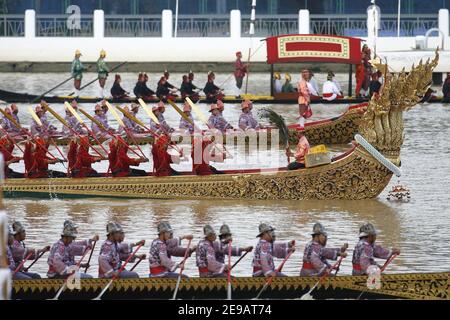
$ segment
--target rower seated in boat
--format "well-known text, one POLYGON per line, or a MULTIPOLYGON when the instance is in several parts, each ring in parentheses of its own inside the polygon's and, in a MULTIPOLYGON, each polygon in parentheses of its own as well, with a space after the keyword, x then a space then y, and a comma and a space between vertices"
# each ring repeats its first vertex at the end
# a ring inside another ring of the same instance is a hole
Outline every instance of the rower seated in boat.
POLYGON ((173 100, 178 96, 175 94, 176 90, 177 89, 173 89, 166 85, 167 81, 165 77, 163 76, 159 80, 156 92, 156 96, 162 101, 167 102, 168 99, 173 100))
POLYGON ((22 265, 14 275, 14 279, 19 280, 24 280, 39 279, 42 277, 36 273, 27 272, 23 264, 24 259, 33 260, 35 259, 42 253, 48 252, 50 250, 50 246, 46 246, 43 248, 38 250, 27 247, 25 243, 26 235, 26 231, 23 225, 19 221, 15 221, 12 225, 13 242, 10 245, 10 249, 11 253, 14 263, 14 270, 17 270, 22 263, 22 265))
POLYGON ((191 120, 190 122, 183 117, 180 118, 179 129, 183 130, 189 133, 189 134, 193 134, 194 132, 194 120, 191 111, 191 107, 188 102, 185 102, 183 108, 183 113, 191 120))
POLYGON ((323 99, 328 101, 332 101, 336 99, 342 99, 343 97, 342 93, 339 89, 335 82, 333 80, 333 76, 329 73, 327 77, 327 81, 324 82, 322 91, 323 93, 323 99))
POLYGON ((319 90, 319 88, 316 80, 315 80, 313 72, 310 70, 309 69, 309 74, 307 84, 310 95, 310 99, 312 100, 316 100, 320 99, 319 90))
POLYGON ((215 77, 214 73, 210 71, 208 74, 208 79, 206 84, 203 90, 206 96, 206 103, 216 103, 217 100, 222 100, 224 96, 223 91, 222 93, 223 90, 214 84, 215 77))
POLYGON ((294 153, 289 149, 286 150, 286 155, 289 157, 293 156, 296 160, 287 166, 288 170, 295 170, 303 168, 305 168, 305 157, 308 153, 310 146, 308 141, 304 133, 304 130, 299 130, 297 131, 298 139, 298 143, 296 148, 296 152, 294 153))
MULTIPOLYGON (((123 230, 121 226, 115 222, 111 222, 106 225, 107 235, 107 240, 102 244, 98 258, 99 270, 99 278, 110 278, 114 277, 121 278, 139 278, 139 275, 135 271, 122 270, 119 274, 119 270, 121 267, 121 262, 126 261, 131 253, 134 246, 143 245, 145 244, 145 239, 133 244, 128 245, 119 243, 122 237, 123 230)), ((133 262, 137 258, 145 258, 144 255, 135 255, 128 261, 133 262)))
POLYGON ((153 170, 156 176, 164 176, 179 175, 179 172, 175 171, 169 164, 176 163, 176 164, 180 163, 180 156, 176 155, 172 155, 168 153, 168 148, 171 142, 169 135, 163 134, 156 138, 152 148, 152 153, 153 163, 154 167, 153 170))
MULTIPOLYGON (((63 126, 62 131, 64 136, 69 137, 76 136, 74 135, 81 134, 86 134, 86 132, 79 121, 76 118, 70 111, 67 107, 65 110, 66 115, 65 116, 65 121, 69 124, 70 128, 63 126)), ((71 103, 72 108, 77 111, 78 107, 76 100, 75 99, 71 103)))
POLYGON ((305 247, 303 257, 303 264, 300 272, 300 276, 321 276, 330 273, 332 268, 326 259, 337 260, 338 256, 347 257, 346 249, 348 248, 348 244, 346 243, 340 248, 326 248, 327 238, 327 233, 324 227, 319 223, 315 223, 313 227, 312 240, 305 247))
POLYGON ((210 161, 222 162, 225 158, 225 153, 223 152, 219 153, 215 151, 216 146, 213 143, 209 137, 205 136, 198 137, 196 135, 192 141, 192 150, 191 154, 192 160, 192 170, 195 175, 201 175, 222 174, 223 172, 219 171, 214 167, 210 165, 210 161))
POLYGON ((253 263, 252 261, 253 269, 253 277, 284 277, 287 276, 275 269, 274 258, 286 258, 289 253, 295 251, 295 241, 293 240, 286 242, 276 242, 275 228, 265 223, 261 223, 259 226, 259 233, 256 237, 260 238, 254 252, 253 263))
POLYGON ((146 176, 148 173, 144 170, 130 168, 130 166, 139 166, 141 163, 148 162, 148 159, 144 158, 132 158, 128 156, 129 146, 122 142, 118 144, 116 163, 114 167, 114 171, 112 171, 114 177, 140 176, 146 176))
POLYGON ((98 156, 93 156, 89 154, 89 138, 86 136, 81 136, 78 148, 76 155, 76 161, 72 169, 72 177, 76 178, 95 177, 101 177, 102 175, 92 168, 92 164, 100 161, 105 159, 98 156))
POLYGON ((164 85, 165 86, 170 90, 175 92, 178 91, 178 88, 177 88, 173 85, 170 83, 169 82, 169 78, 170 74, 169 74, 168 70, 165 70, 163 74, 163 77, 165 78, 165 82, 164 85))
POLYGON ((30 160, 29 158, 24 156, 24 161, 30 161, 32 162, 27 172, 27 178, 51 178, 66 177, 65 173, 48 169, 49 164, 54 164, 62 161, 61 160, 47 156, 48 147, 44 139, 40 137, 36 138, 34 147, 32 148, 30 160))
POLYGON ((230 246, 233 241, 231 230, 227 224, 223 224, 220 228, 219 233, 219 242, 215 241, 213 246, 219 246, 219 250, 216 250, 216 258, 218 262, 225 263, 225 256, 231 252, 231 256, 241 256, 242 252, 250 252, 253 250, 253 246, 244 247, 234 246, 230 246))
POLYGON ((116 73, 114 83, 110 91, 111 94, 114 99, 121 99, 128 98, 129 96, 129 92, 128 92, 121 87, 121 77, 118 73, 117 75, 116 73))
POLYGON ((219 104, 212 103, 214 104, 211 104, 209 112, 211 113, 211 115, 208 120, 208 126, 212 129, 216 129, 223 133, 224 133, 229 129, 233 129, 233 128, 225 119, 222 115, 222 114, 218 105, 219 104))
MULTIPOLYGON (((95 114, 93 118, 99 122, 100 123, 101 123, 104 128, 112 133, 116 131, 115 130, 109 126, 107 116, 105 112, 105 111, 99 103, 95 107, 95 114)), ((102 130, 95 122, 92 122, 91 127, 92 132, 97 135, 98 138, 103 138, 107 136, 107 133, 102 130)))
POLYGON ((159 124, 154 121, 151 118, 150 122, 150 129, 155 132, 160 133, 171 133, 175 130, 173 128, 169 126, 164 117, 165 110, 165 106, 163 101, 159 101, 157 105, 152 108, 152 111, 158 120, 159 124))
MULTIPOLYGON (((149 277, 162 278, 176 278, 180 275, 175 271, 179 268, 183 268, 185 262, 184 260, 179 263, 177 263, 170 258, 173 256, 184 257, 188 249, 187 256, 188 258, 195 251, 195 247, 191 248, 181 247, 180 244, 183 239, 192 240, 193 236, 189 234, 179 237, 173 237, 173 230, 168 222, 160 222, 157 227, 158 237, 152 241, 149 252, 149 262, 150 270, 149 277)), ((183 279, 188 277, 182 273, 183 279)))
POLYGON ((145 73, 139 73, 138 80, 133 91, 135 95, 137 98, 141 98, 145 100, 148 100, 154 98, 155 92, 149 88, 147 87, 148 75, 145 73))
POLYGON ((370 223, 365 223, 360 227, 359 234, 359 241, 355 247, 353 252, 352 263, 353 264, 352 275, 362 275, 367 274, 368 267, 373 265, 376 266, 378 265, 373 258, 388 259, 394 254, 400 254, 400 250, 395 248, 389 249, 384 248, 379 245, 375 244, 378 232, 375 230, 374 226, 370 223))
POLYGON ((11 106, 5 108, 5 112, 10 116, 12 120, 5 116, 1 119, 1 124, 4 130, 14 138, 17 136, 19 136, 25 132, 22 131, 27 131, 26 129, 22 129, 14 124, 13 119, 20 127, 20 120, 18 116, 18 108, 16 104, 11 104, 11 106))
MULTIPOLYGON (((133 134, 139 134, 143 132, 143 129, 134 121, 130 119, 126 116, 124 115, 122 119, 123 124, 124 123, 125 127, 124 127, 120 125, 119 128, 118 132, 120 133, 125 132, 129 132, 133 134)), ((131 115, 135 117, 136 117, 139 110, 139 105, 133 103, 132 105, 131 103, 131 112, 129 107, 127 106, 124 107, 124 110, 131 115)))
POLYGON ((292 79, 290 74, 288 73, 286 73, 285 76, 285 82, 282 87, 281 90, 281 92, 285 93, 289 93, 296 92, 296 90, 293 86, 291 82, 292 79))
POLYGON ((39 125, 33 117, 33 123, 31 126, 31 134, 34 135, 40 135, 44 136, 53 135, 57 133, 57 128, 49 123, 49 122, 46 115, 45 114, 46 111, 40 106, 42 105, 39 105, 35 107, 35 112, 37 116, 42 124, 42 126, 39 125))
POLYGON ((252 113, 251 111, 253 107, 252 101, 246 100, 241 103, 241 106, 242 112, 239 118, 239 128, 245 131, 245 130, 254 129, 259 129, 260 127, 258 121, 254 118, 252 113))
POLYGON ((196 263, 199 271, 199 275, 202 279, 204 277, 211 278, 223 278, 227 277, 228 265, 224 263, 217 260, 217 254, 221 250, 220 245, 216 240, 217 236, 213 228, 209 225, 205 225, 203 229, 204 233, 204 239, 200 241, 197 246, 196 253, 196 263))
MULTIPOLYGON (((78 234, 75 226, 68 224, 63 227, 60 240, 53 245, 50 251, 50 254, 47 261, 49 268, 47 274, 48 278, 53 279, 64 279, 73 273, 76 268, 75 256, 82 256, 85 252, 91 248, 94 241, 98 241, 99 237, 96 235, 88 240, 74 242, 78 234)), ((81 272, 76 275, 82 278, 92 278, 92 275, 81 272)), ((84 268, 89 265, 81 263, 79 267, 84 268)))
POLYGON ((18 157, 13 155, 14 147, 15 146, 13 141, 12 140, 9 136, 5 136, 0 139, 0 152, 3 156, 4 166, 4 174, 6 178, 23 178, 24 174, 16 172, 10 168, 9 167, 11 164, 19 162, 22 158, 23 157, 18 157))
POLYGON ((180 91, 182 99, 185 100, 187 96, 188 97, 195 103, 199 100, 198 88, 194 85, 192 84, 192 80, 190 80, 188 76, 184 75, 183 75, 182 79, 182 83, 180 87, 180 91))

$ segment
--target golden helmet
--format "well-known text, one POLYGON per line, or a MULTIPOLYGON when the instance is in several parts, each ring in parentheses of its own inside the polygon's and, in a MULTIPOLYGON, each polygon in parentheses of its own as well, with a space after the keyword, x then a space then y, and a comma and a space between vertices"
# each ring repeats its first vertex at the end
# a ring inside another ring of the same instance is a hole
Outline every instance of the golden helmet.
POLYGON ((78 48, 75 52, 75 56, 81 56, 82 55, 80 50, 78 48))
POLYGON ((106 51, 102 49, 100 52, 100 56, 103 57, 107 56, 106 55, 106 51))
POLYGON ((274 78, 277 79, 281 79, 281 76, 279 72, 275 72, 274 74, 274 78))
POLYGON ((289 81, 293 80, 291 78, 291 75, 288 73, 286 73, 285 76, 285 80, 289 81))

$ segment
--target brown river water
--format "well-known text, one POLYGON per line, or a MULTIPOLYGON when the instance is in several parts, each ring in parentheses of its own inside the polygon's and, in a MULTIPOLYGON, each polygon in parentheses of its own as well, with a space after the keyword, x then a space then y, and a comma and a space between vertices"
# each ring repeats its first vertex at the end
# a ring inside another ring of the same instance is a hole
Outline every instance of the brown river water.
MULTIPOLYGON (((64 220, 70 218, 79 225, 80 240, 98 233, 101 239, 105 239, 105 226, 108 221, 114 220, 122 224, 126 233, 126 241, 147 240, 146 246, 140 251, 147 253, 151 240, 156 237, 156 224, 165 219, 171 223, 176 235, 193 233, 195 244, 202 238, 202 225, 211 224, 218 230, 222 223, 228 223, 233 233, 235 243, 243 246, 256 245, 258 224, 267 221, 276 228, 278 240, 297 240, 297 250, 286 264, 284 270, 289 275, 297 275, 300 269, 303 247, 310 238, 311 226, 317 221, 323 223, 329 231, 328 246, 339 246, 348 241, 350 253, 356 243, 359 225, 366 221, 372 222, 380 232, 378 242, 384 246, 401 248, 402 254, 393 261, 386 272, 428 272, 449 271, 450 259, 450 160, 450 143, 448 139, 450 118, 450 105, 427 104, 416 107, 405 114, 405 140, 402 150, 402 176, 400 182, 411 189, 411 200, 407 202, 386 201, 386 195, 391 186, 398 182, 394 177, 387 189, 376 199, 357 201, 207 201, 91 199, 64 200, 55 198, 38 200, 34 199, 5 199, 5 205, 11 221, 20 220, 27 228, 27 246, 39 248, 57 241, 64 220)), ((0 87, 7 90, 39 94, 67 78, 65 74, 11 74, 0 74, 0 87)), ((267 168, 277 166, 276 160, 280 159, 280 166, 287 165, 282 151, 244 152, 238 148, 234 152, 245 156, 216 166, 220 168, 249 168, 259 166, 267 168)), ((313 105, 313 119, 321 119, 339 115, 346 109, 346 105, 313 105)), ((249 88, 252 93, 267 94, 269 85, 269 76, 257 74, 250 77, 249 88)), ((288 123, 295 121, 296 109, 295 105, 269 105, 284 116, 288 123)), ((247 276, 251 274, 251 254, 236 267, 235 275, 247 276)), ((225 117, 235 126, 240 111, 236 106, 226 104, 225 117)), ((131 90, 135 81, 135 74, 122 74, 124 88, 131 90)), ((169 106, 166 112, 166 120, 175 127, 180 118, 169 106)), ((44 257, 31 269, 44 275, 48 268, 44 257)), ((21 121, 25 125, 30 124, 31 120, 24 105, 19 105, 21 121)), ((343 261, 340 274, 351 274, 351 257, 343 261)), ((193 256, 186 265, 188 275, 196 276, 195 260, 193 256)), ((136 269, 143 278, 148 275, 148 264, 145 260, 136 269)), ((90 273, 97 275, 97 246, 91 264, 90 273)), ((53 94, 67 94, 72 90, 69 82, 53 94)), ((86 95, 96 95, 97 86, 93 85, 86 89, 86 95)), ((343 151, 347 146, 329 146, 333 152, 343 151)), ((228 75, 218 73, 216 83, 220 84, 228 75)), ((199 75, 195 83, 201 84, 205 83, 205 76, 199 75)), ((233 79, 224 84, 225 89, 233 88, 233 79)), ((52 106, 63 115, 63 104, 52 106)), ((175 167, 175 169, 189 168, 189 162, 175 167)), ((148 118, 142 110, 138 116, 148 122, 148 118)), ((95 75, 85 74, 84 82, 89 81, 95 75)), ((94 168, 101 170, 106 168, 107 164, 99 164, 94 168)), ((154 83, 158 75, 150 74, 150 82, 154 83)), ((344 88, 345 75, 338 75, 344 88)), ((82 105, 85 109, 92 110, 94 105, 82 105)), ((173 79, 181 79, 181 74, 173 74, 173 79)), ((151 162, 144 165, 144 169, 150 170, 151 162)), ((318 75, 319 84, 326 75, 318 75)), ((115 120, 109 115, 110 122, 115 126, 115 120)), ((255 105, 255 112, 263 106, 255 105)), ((180 81, 170 80, 175 86, 180 81)), ((13 169, 21 170, 20 164, 13 169)), ((295 82, 299 75, 294 75, 295 82)), ((60 165, 57 169, 64 170, 60 165)))

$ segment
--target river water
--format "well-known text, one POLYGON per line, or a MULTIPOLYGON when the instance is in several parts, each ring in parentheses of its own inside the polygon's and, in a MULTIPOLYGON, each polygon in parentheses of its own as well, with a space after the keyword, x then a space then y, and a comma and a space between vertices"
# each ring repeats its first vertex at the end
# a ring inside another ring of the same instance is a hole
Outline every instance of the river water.
MULTIPOLYGON (((126 233, 126 241, 147 240, 146 246, 140 251, 147 253, 151 240, 156 237, 156 224, 164 219, 171 223, 176 235, 193 233, 195 245, 201 238, 203 225, 212 224, 217 231, 222 223, 228 223, 233 233, 235 243, 243 246, 256 245, 259 222, 268 222, 276 228, 278 240, 297 240, 298 249, 286 264, 284 270, 289 275, 297 275, 300 269, 303 247, 310 238, 311 226, 317 221, 323 223, 329 231, 328 246, 340 246, 345 242, 349 243, 350 254, 357 241, 358 228, 362 222, 371 221, 379 231, 378 241, 381 245, 401 248, 402 254, 389 265, 388 271, 401 273, 449 271, 450 259, 450 191, 450 144, 448 139, 450 116, 449 106, 436 104, 418 106, 405 114, 405 141, 402 150, 402 172, 401 183, 411 189, 411 200, 407 202, 386 201, 387 191, 398 181, 393 179, 387 189, 376 199, 360 201, 199 201, 88 199, 77 200, 45 199, 4 199, 5 205, 11 221, 20 220, 27 228, 27 246, 39 248, 57 241, 65 219, 70 218, 78 224, 80 240, 98 233, 104 240, 106 223, 111 220, 121 223, 126 233)), ((65 79, 66 74, 0 74, 1 89, 39 94, 65 79)), ((274 157, 280 160, 280 165, 286 164, 282 151, 248 154, 242 163, 232 162, 218 165, 218 169, 234 167, 244 168, 258 166, 275 167, 274 157)), ((346 105, 313 105, 314 120, 338 115, 346 109, 346 105)), ((254 93, 267 94, 269 85, 269 76, 257 74, 250 77, 249 90, 254 93)), ((288 123, 295 121, 296 109, 295 105, 270 105, 285 117, 288 123)), ((251 254, 236 267, 235 275, 251 275, 251 254)), ((236 124, 239 113, 237 106, 226 105, 225 116, 232 124, 236 124)), ((135 81, 135 74, 122 74, 123 87, 131 89, 135 81)), ((180 117, 171 109, 167 107, 166 120, 175 127, 180 117)), ((44 275, 47 270, 46 260, 42 259, 31 269, 44 275)), ((25 124, 30 124, 30 117, 24 105, 19 105, 21 121, 25 124)), ((196 276, 195 260, 191 257, 186 266, 188 275, 196 276)), ((348 258, 342 263, 341 274, 351 274, 351 259, 348 258)), ((136 268, 142 277, 148 275, 148 264, 145 260, 136 268)), ((97 274, 98 245, 92 260, 90 273, 97 274)), ((53 92, 57 94, 68 94, 71 90, 71 83, 53 92)), ((86 95, 96 95, 97 89, 95 84, 86 90, 86 95)), ((227 78, 227 74, 219 74, 215 83, 219 84, 227 78)), ((339 152, 348 146, 330 146, 334 152, 339 152)), ((232 90, 233 80, 224 83, 225 89, 232 90)), ((63 105, 52 106, 63 115, 63 105)), ((140 112, 138 116, 148 122, 145 112, 140 112)), ((85 74, 84 82, 90 80, 95 75, 85 74)), ((197 83, 203 84, 205 79, 199 74, 197 83)), ((343 85, 346 75, 337 75, 343 85)), ((94 105, 82 105, 87 110, 92 110, 94 105)), ((175 169, 188 168, 190 164, 186 163, 175 169)), ((157 75, 151 74, 151 82, 155 82, 157 75)), ((104 169, 106 165, 100 164, 97 169, 104 169)), ((174 74, 173 79, 178 79, 182 76, 174 74)), ((110 122, 115 126, 115 122, 110 115, 110 122)), ((256 105, 256 111, 263 106, 256 105)), ((20 164, 13 168, 20 170, 20 164)), ((324 76, 318 75, 320 81, 324 76)))

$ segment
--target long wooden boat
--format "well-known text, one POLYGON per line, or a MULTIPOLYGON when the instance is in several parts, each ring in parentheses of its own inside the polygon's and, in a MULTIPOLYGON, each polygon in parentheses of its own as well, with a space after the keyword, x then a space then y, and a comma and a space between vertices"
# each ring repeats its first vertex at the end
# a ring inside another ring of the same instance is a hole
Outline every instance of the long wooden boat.
MULTIPOLYGON (((0 100, 10 103, 37 103, 42 99, 49 103, 63 103, 72 100, 76 98, 79 103, 97 103, 104 99, 103 98, 90 96, 81 96, 77 97, 73 96, 47 96, 41 97, 37 95, 13 92, 0 89, 0 100)), ((268 95, 257 95, 249 94, 240 97, 226 95, 222 102, 233 104, 240 104, 244 99, 248 99, 252 101, 256 104, 297 104, 298 93, 294 93, 290 94, 274 94, 274 96, 268 95)), ((368 98, 345 97, 345 98, 329 101, 321 98, 312 100, 311 104, 356 104, 368 102, 368 98)), ((138 103, 137 98, 133 97, 120 99, 107 98, 110 103, 119 103, 123 104, 132 103, 138 103)), ((428 103, 450 103, 450 101, 445 100, 441 97, 435 97, 428 101, 428 103)), ((144 99, 148 103, 156 103, 160 100, 156 97, 152 99, 144 99)), ((200 96, 199 103, 206 103, 206 96, 200 96)), ((185 102, 179 97, 175 99, 176 104, 185 102)))
MULTIPOLYGON (((367 107, 368 103, 363 103, 356 105, 352 105, 342 114, 335 117, 306 123, 305 128, 305 134, 311 144, 344 144, 350 142, 358 131, 358 126, 361 118, 367 107)), ((142 145, 150 143, 154 140, 152 136, 145 136, 139 135, 132 139, 124 138, 131 144, 135 143, 142 145)), ((293 145, 298 143, 298 135, 297 137, 298 124, 288 125, 290 142, 293 145)), ((255 130, 257 142, 260 141, 261 134, 269 144, 271 140, 271 128, 261 130, 255 130)), ((236 137, 231 140, 235 141, 241 136, 249 135, 245 142, 249 142, 253 132, 249 133, 237 129, 230 137, 236 137)), ((54 141, 59 145, 67 145, 71 138, 59 138, 54 141)), ((223 143, 227 145, 230 136, 223 135, 223 143)), ((96 141, 92 139, 91 143, 95 145, 96 141)))
MULTIPOLYGON (((431 300, 450 299, 449 273, 412 273, 408 274, 395 274, 381 275, 381 289, 368 289, 366 285, 367 276, 339 276, 330 278, 318 285, 311 295, 315 299, 356 299, 363 293, 360 299, 416 299, 431 300)), ((171 299, 176 285, 176 279, 150 278, 142 278, 138 279, 118 279, 101 298, 105 300, 118 299, 171 299)), ((227 295, 227 279, 189 278, 181 280, 177 298, 186 300, 199 299, 225 299, 227 295)), ((276 278, 260 297, 262 299, 299 299, 317 282, 319 278, 295 277, 276 278)), ((17 280, 13 282, 12 299, 36 300, 49 299, 54 297, 63 284, 63 280, 38 279, 40 280, 17 280)), ((232 299, 254 299, 265 283, 265 278, 239 277, 232 279, 232 299)), ((110 280, 104 279, 81 279, 81 289, 71 290, 67 289, 61 294, 60 299, 92 299, 97 296, 110 280)))
POLYGON ((358 130, 368 143, 363 147, 359 145, 334 159, 331 163, 316 167, 290 171, 283 169, 262 172, 261 170, 229 171, 224 174, 205 176, 195 176, 188 173, 180 176, 161 177, 91 178, 76 179, 68 178, 46 179, 7 179, 2 187, 5 196, 35 196, 46 197, 50 195, 65 196, 96 196, 164 199, 244 199, 273 200, 282 199, 291 200, 314 199, 364 199, 377 197, 389 183, 393 173, 399 169, 392 165, 400 166, 400 152, 404 137, 403 111, 408 110, 419 102, 428 88, 431 80, 433 70, 439 61, 437 52, 435 59, 413 67, 410 72, 394 75, 387 73, 384 87, 380 96, 372 99, 360 121, 358 130))

